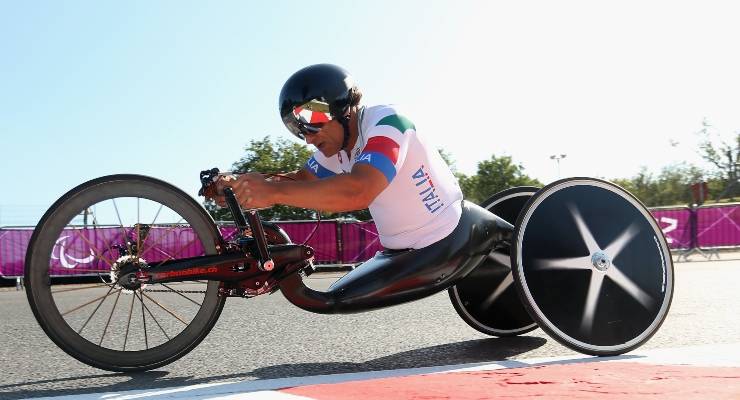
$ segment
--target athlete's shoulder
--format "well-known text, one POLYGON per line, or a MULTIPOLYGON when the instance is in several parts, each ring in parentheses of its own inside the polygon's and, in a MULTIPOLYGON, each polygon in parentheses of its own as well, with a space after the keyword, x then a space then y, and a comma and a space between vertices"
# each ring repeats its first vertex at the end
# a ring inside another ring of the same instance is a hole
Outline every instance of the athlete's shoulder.
POLYGON ((339 164, 336 157, 327 157, 317 150, 307 161, 303 167, 312 173, 317 177, 321 179, 335 175, 339 172, 339 164))
POLYGON ((411 119, 396 105, 377 105, 379 106, 367 107, 365 110, 363 118, 363 128, 369 130, 378 127, 388 127, 393 128, 402 134, 406 133, 409 130, 415 130, 416 128, 411 119))

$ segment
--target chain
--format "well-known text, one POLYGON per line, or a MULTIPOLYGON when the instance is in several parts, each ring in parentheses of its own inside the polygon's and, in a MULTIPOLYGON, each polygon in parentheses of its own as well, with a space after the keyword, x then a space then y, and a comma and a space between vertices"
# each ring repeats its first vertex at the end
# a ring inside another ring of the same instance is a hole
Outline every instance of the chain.
POLYGON ((206 291, 188 290, 175 290, 153 289, 148 289, 144 288, 146 289, 141 289, 142 291, 146 292, 150 292, 171 293, 178 293, 199 294, 206 293, 206 291))

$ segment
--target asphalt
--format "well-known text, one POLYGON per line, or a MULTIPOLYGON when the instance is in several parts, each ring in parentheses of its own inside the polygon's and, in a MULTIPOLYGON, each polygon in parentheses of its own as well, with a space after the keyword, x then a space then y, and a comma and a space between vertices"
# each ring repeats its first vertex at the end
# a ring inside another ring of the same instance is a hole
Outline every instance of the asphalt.
MULTIPOLYGON (((517 338, 490 338, 469 327, 458 317, 444 292, 412 303, 366 313, 349 315, 315 315, 293 307, 279 294, 251 299, 229 299, 219 322, 202 344, 186 357, 158 370, 139 374, 118 374, 94 369, 78 362, 59 350, 43 333, 32 316, 23 291, 17 291, 12 287, 0 292, 0 314, 4 320, 0 327, 0 398, 9 399, 64 395, 74 395, 214 383, 237 380, 251 381, 320 375, 442 366, 451 364, 482 363, 506 359, 578 355, 551 339, 539 329, 517 338)), ((737 293, 740 276, 740 261, 736 260, 676 262, 676 289, 671 311, 660 331, 640 349, 655 349, 710 344, 727 344, 740 342, 740 320, 736 317, 740 299, 737 293)), ((308 284, 318 289, 328 287, 343 272, 322 272, 312 276, 308 284)))

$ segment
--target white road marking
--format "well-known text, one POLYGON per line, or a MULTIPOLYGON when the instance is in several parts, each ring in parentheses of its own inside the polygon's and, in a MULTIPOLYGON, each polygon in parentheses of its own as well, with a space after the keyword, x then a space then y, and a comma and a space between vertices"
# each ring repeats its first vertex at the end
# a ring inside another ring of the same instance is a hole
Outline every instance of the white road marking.
POLYGON ((57 400, 91 400, 172 399, 176 400, 187 399, 232 400, 238 399, 259 400, 304 400, 308 398, 275 391, 280 389, 299 386, 337 383, 406 376, 458 372, 482 371, 535 366, 540 365, 624 361, 665 365, 684 365, 714 367, 740 367, 740 343, 720 345, 710 345, 665 349, 653 349, 628 353, 620 356, 600 357, 577 355, 568 356, 497 361, 492 363, 482 363, 368 372, 262 380, 221 382, 155 390, 145 390, 121 392, 63 396, 47 398, 57 400))

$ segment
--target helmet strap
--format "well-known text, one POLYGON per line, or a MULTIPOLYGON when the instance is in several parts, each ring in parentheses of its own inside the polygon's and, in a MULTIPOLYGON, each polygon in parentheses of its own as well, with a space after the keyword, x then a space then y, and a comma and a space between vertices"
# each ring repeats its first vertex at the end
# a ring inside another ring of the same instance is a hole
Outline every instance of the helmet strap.
POLYGON ((343 138, 342 149, 346 148, 348 144, 350 136, 350 130, 349 126, 350 118, 350 114, 347 114, 338 119, 338 120, 341 124, 343 128, 344 137, 343 138))

